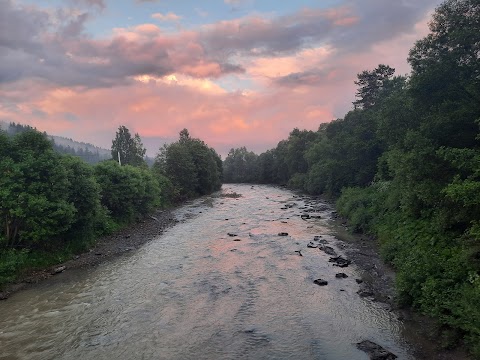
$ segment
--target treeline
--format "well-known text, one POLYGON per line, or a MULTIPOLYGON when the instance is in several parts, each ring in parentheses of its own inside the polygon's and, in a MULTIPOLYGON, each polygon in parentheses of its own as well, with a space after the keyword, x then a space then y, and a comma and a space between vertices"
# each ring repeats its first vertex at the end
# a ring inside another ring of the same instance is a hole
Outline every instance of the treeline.
POLYGON ((179 142, 163 147, 154 168, 149 168, 143 158, 145 150, 137 133, 133 138, 128 129, 121 125, 112 144, 112 153, 116 159, 103 161, 93 166, 74 156, 57 154, 46 135, 31 128, 11 136, 0 130, 0 226, 2 230, 0 237, 0 285, 12 281, 23 270, 38 266, 46 266, 59 262, 92 245, 97 237, 109 233, 129 224, 159 208, 192 197, 209 193, 221 187, 221 161, 217 154, 200 140, 190 138, 187 130, 182 130, 179 142), (117 160, 120 152, 121 166, 117 160))
POLYGON ((480 357, 480 138, 479 130, 480 112, 480 3, 476 0, 448 0, 437 8, 430 24, 431 34, 415 43, 407 58, 413 70, 408 77, 394 76, 394 70, 384 64, 358 75, 355 108, 343 118, 321 126, 317 132, 295 130, 274 149, 257 156, 243 148, 232 150, 225 160, 225 181, 243 181, 287 184, 313 194, 323 194, 337 199, 337 210, 349 219, 354 230, 374 235, 379 240, 383 257, 397 268, 397 286, 399 303, 412 306, 440 321, 443 344, 453 346, 464 340, 476 356, 480 357))
MULTIPOLYGON (((71 139, 61 138, 65 140, 69 141, 73 144, 75 143, 81 145, 76 147, 68 145, 59 144, 50 136, 53 148, 57 152, 61 154, 65 154, 70 155, 81 158, 84 161, 90 164, 95 164, 101 161, 109 159, 109 156, 105 156, 105 154, 100 153, 98 148, 90 144, 80 142, 76 142, 71 139), (89 148, 95 149, 95 151, 90 150, 89 148)), ((12 122, 8 124, 6 132, 8 135, 13 136, 27 131, 36 130, 36 129, 28 125, 24 125, 12 122)), ((48 137, 48 134, 45 132, 42 133, 48 137)))

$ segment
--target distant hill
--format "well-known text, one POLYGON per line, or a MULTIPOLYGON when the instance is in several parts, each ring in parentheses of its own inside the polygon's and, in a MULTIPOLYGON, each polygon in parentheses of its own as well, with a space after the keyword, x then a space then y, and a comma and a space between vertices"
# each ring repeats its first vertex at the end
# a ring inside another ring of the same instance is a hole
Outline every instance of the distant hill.
MULTIPOLYGON (((64 154, 68 154, 82 158, 85 161, 92 164, 111 158, 111 151, 107 149, 101 148, 89 143, 79 142, 72 139, 48 134, 44 132, 47 137, 52 140, 54 149, 58 152, 64 154)), ((0 128, 5 131, 10 135, 13 135, 33 128, 31 126, 13 123, 7 123, 3 121, 0 121, 0 128)))
POLYGON ((54 141, 55 144, 66 148, 69 147, 78 151, 81 149, 86 150, 90 152, 97 153, 102 156, 109 158, 111 157, 111 152, 110 150, 98 147, 89 143, 79 142, 72 139, 59 136, 51 135, 47 134, 48 138, 54 141))
MULTIPOLYGON (((73 140, 73 139, 49 134, 45 133, 47 137, 53 141, 54 149, 58 152, 64 154, 68 154, 82 158, 85 161, 92 164, 111 158, 111 150, 99 147, 92 144, 73 140)), ((8 123, 0 120, 0 128, 11 135, 24 131, 33 128, 31 126, 12 123, 8 123)), ((152 166, 154 162, 154 158, 146 156, 145 160, 149 166, 152 166)))

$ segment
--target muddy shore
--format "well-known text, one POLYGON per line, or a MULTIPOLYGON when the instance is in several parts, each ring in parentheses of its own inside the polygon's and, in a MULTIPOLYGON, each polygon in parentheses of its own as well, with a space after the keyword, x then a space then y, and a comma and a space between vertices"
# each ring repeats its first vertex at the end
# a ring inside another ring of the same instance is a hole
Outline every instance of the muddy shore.
POLYGON ((95 245, 85 252, 74 256, 70 260, 45 269, 33 271, 26 274, 14 283, 6 286, 3 292, 0 292, 0 299, 6 300, 13 293, 51 277, 61 272, 71 269, 75 269, 92 267, 139 248, 146 243, 161 235, 165 229, 175 225, 178 221, 173 217, 173 209, 158 210, 153 214, 111 235, 100 238, 96 241, 95 245))

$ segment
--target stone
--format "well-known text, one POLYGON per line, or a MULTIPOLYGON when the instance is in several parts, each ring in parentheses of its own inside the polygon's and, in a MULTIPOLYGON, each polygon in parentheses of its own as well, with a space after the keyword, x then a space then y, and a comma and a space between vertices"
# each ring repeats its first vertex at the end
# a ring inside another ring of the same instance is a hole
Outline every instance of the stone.
POLYGON ((374 296, 372 289, 367 286, 362 286, 357 292, 357 294, 361 297, 370 297, 374 296))
POLYGON ((318 279, 314 280, 314 283, 320 286, 326 286, 328 283, 328 281, 321 279, 318 279))
POLYGON ((343 268, 349 266, 347 265, 351 264, 351 261, 340 256, 335 256, 337 257, 331 257, 329 260, 329 262, 333 262, 334 264, 332 265, 337 266, 343 268))
POLYGON ((314 242, 309 242, 307 245, 308 248, 317 248, 317 244, 313 243, 314 242))
POLYGON ((238 234, 231 233, 227 233, 228 236, 232 237, 236 237, 237 235, 238 234))
POLYGON ((347 278, 348 276, 347 274, 343 273, 338 273, 334 276, 337 278, 347 278))
POLYGON ((66 269, 66 266, 59 266, 61 267, 54 268, 51 273, 53 275, 61 273, 66 269))
POLYGON ((318 248, 323 251, 327 254, 333 256, 337 256, 337 254, 333 248, 329 246, 321 245, 319 245, 318 248))
POLYGON ((398 359, 396 355, 385 349, 381 346, 373 342, 368 340, 364 340, 356 344, 358 349, 366 352, 369 356, 371 360, 391 360, 398 359))
POLYGON ((278 233, 278 236, 288 236, 288 233, 286 232, 282 232, 278 233))

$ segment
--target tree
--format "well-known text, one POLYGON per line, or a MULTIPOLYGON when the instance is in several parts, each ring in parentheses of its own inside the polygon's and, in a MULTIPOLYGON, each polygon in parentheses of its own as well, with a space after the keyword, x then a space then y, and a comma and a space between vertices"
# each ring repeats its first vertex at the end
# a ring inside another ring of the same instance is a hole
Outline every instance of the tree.
POLYGON ((159 205, 160 199, 160 190, 158 182, 155 180, 149 169, 134 167, 130 165, 121 166, 115 161, 110 160, 98 163, 95 167, 95 176, 100 188, 102 205, 106 207, 114 219, 121 222, 129 222, 139 215, 144 215, 159 205))
POLYGON ((410 51, 408 60, 412 67, 412 74, 410 84, 410 89, 412 96, 415 100, 415 107, 424 119, 422 129, 425 136, 435 141, 439 146, 462 147, 469 147, 476 146, 477 121, 480 113, 480 63, 479 59, 480 49, 480 2, 476 0, 448 0, 437 8, 432 20, 429 25, 431 33, 424 38, 416 42, 414 47, 410 51))
POLYGON ((386 82, 394 76, 395 69, 387 65, 380 64, 377 68, 372 71, 364 71, 357 75, 358 80, 353 83, 359 86, 356 95, 357 100, 353 102, 356 108, 367 109, 372 107, 376 102, 386 82))
POLYGON ((70 228, 64 234, 68 241, 77 240, 82 243, 88 242, 93 240, 99 226, 99 222, 104 219, 104 212, 100 202, 100 188, 94 176, 94 168, 79 158, 71 155, 65 155, 61 157, 61 164, 66 170, 67 178, 69 182, 67 193, 67 201, 75 206, 75 216, 70 228))
POLYGON ((68 200, 68 192, 69 182, 65 169, 61 164, 59 155, 54 152, 51 142, 42 134, 34 130, 28 130, 18 134, 11 140, 1 136, 0 141, 4 153, 0 158, 0 219, 4 228, 4 237, 6 246, 14 247, 18 246, 27 247, 35 245, 46 247, 51 239, 56 239, 69 228, 74 220, 76 209, 68 200))
POLYGON ((111 153, 114 160, 119 160, 122 166, 123 165, 141 166, 145 164, 144 158, 146 151, 143 146, 140 136, 136 133, 134 137, 131 136, 129 129, 124 126, 120 126, 112 143, 111 153))
POLYGON ((159 151, 157 155, 153 166, 154 172, 163 183, 166 183, 164 177, 168 178, 170 182, 167 182, 172 188, 170 192, 173 200, 181 200, 199 195, 208 194, 220 188, 222 176, 222 163, 220 158, 216 152, 210 148, 200 139, 191 138, 187 129, 183 129, 180 133, 179 140, 169 145, 164 145, 159 151))

